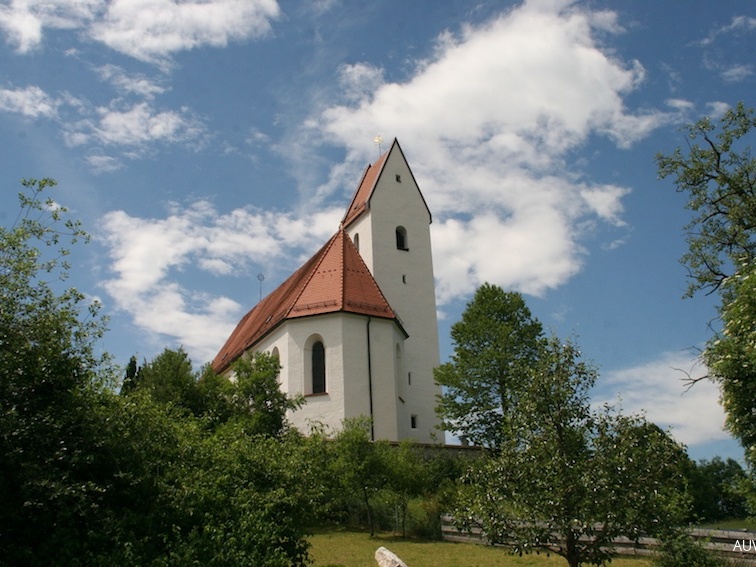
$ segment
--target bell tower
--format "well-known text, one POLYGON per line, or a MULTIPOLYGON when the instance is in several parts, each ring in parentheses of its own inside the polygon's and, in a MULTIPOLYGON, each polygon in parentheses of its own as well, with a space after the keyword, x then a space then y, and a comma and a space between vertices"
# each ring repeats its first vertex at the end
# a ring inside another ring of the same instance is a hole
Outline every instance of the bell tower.
POLYGON ((365 170, 362 180, 342 221, 344 227, 401 323, 408 336, 405 340, 394 345, 397 414, 399 438, 413 438, 420 442, 443 442, 443 432, 437 429, 439 422, 435 414, 436 396, 441 393, 433 378, 433 370, 439 363, 438 332, 430 230, 431 214, 398 142, 395 138, 390 149, 365 170))

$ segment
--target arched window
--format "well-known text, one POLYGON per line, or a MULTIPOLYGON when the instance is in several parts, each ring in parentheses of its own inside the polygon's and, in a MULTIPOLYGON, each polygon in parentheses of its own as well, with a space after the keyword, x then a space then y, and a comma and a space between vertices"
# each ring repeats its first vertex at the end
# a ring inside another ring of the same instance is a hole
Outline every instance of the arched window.
POLYGON ((402 226, 398 226, 396 229, 396 245, 397 249, 402 250, 409 250, 408 246, 407 233, 406 229, 402 226))
POLYGON ((276 345, 271 352, 272 357, 280 360, 280 356, 278 347, 276 345))
POLYGON ((316 341, 312 346, 312 359, 311 376, 312 392, 313 394, 326 393, 326 377, 325 354, 324 344, 320 341, 316 341))
POLYGON ((357 249, 358 252, 360 248, 359 235, 358 233, 355 233, 353 241, 356 249, 357 249))

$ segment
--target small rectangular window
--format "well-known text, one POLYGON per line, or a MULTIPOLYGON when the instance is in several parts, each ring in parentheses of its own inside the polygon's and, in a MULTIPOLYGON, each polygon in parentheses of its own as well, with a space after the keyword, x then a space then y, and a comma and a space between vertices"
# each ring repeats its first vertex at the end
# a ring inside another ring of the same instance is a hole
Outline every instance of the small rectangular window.
POLYGON ((401 176, 400 174, 396 174, 395 176, 396 182, 401 182, 401 176))
POLYGON ((412 376, 411 372, 408 372, 408 385, 411 385, 412 383, 412 376))
POLYGON ((417 415, 411 415, 411 428, 413 429, 417 429, 417 415))
POLYGON ((406 229, 402 226, 398 226, 395 231, 396 235, 396 245, 397 249, 407 251, 408 249, 407 233, 406 229))

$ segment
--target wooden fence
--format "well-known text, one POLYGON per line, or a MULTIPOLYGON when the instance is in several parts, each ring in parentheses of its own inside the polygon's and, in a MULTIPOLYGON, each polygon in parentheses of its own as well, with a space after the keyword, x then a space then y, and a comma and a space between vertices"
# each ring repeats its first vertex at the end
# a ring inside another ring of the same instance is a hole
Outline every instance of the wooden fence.
MULTIPOLYGON (((728 530, 692 529, 690 533, 694 540, 701 541, 704 547, 730 559, 737 560, 738 565, 756 566, 756 532, 728 530)), ((624 537, 615 539, 612 546, 617 555, 626 556, 653 556, 660 547, 659 540, 652 538, 642 538, 637 542, 624 537)), ((447 541, 474 543, 486 543, 484 535, 479 528, 473 528, 471 533, 458 531, 454 525, 451 516, 446 515, 442 517, 442 538, 447 541)))

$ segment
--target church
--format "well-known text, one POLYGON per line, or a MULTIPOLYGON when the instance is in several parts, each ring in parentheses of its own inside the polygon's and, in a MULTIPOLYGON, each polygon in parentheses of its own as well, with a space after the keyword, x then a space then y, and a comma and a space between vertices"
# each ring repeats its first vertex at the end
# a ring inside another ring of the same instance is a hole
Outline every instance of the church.
POLYGON ((283 391, 291 395, 304 394, 305 404, 287 417, 296 428, 306 433, 313 424, 322 424, 337 432, 344 419, 368 415, 373 422, 372 438, 393 441, 412 439, 421 443, 443 443, 444 436, 434 411, 440 387, 434 383, 433 370, 439 363, 438 332, 430 232, 431 214, 396 138, 388 151, 367 168, 335 234, 321 249, 242 318, 211 364, 217 373, 229 375, 233 361, 247 353, 266 351, 278 357, 282 367, 279 379, 283 391))

